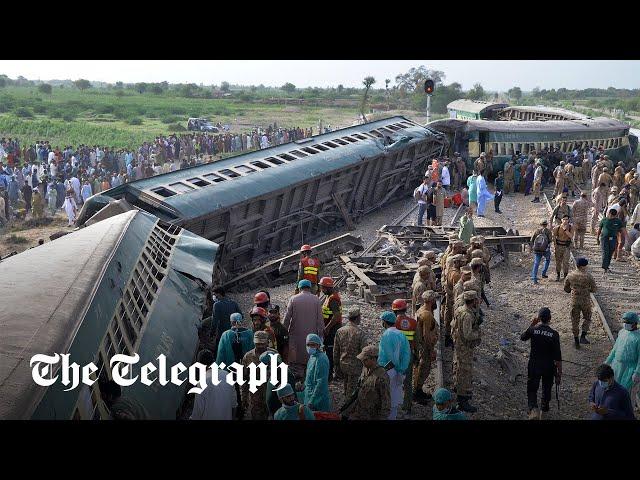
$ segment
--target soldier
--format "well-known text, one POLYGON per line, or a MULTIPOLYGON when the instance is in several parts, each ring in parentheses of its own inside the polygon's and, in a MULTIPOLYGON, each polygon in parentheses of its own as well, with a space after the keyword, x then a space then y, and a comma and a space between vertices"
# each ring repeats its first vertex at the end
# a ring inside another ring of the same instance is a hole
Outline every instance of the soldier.
POLYGON ((268 334, 269 341, 267 346, 272 349, 277 350, 277 343, 275 334, 272 328, 266 324, 269 317, 268 312, 264 308, 260 307, 254 307, 250 313, 250 320, 251 318, 253 332, 264 331, 268 334))
POLYGON ((419 403, 423 403, 432 397, 423 391, 423 386, 430 373, 431 367, 431 362, 435 360, 435 346, 438 336, 438 331, 433 313, 436 307, 437 294, 432 290, 428 290, 422 294, 421 299, 422 304, 416 315, 417 324, 415 341, 418 358, 418 364, 413 373, 413 400, 419 403))
MULTIPOLYGON (((310 281, 312 285, 311 292, 319 296, 320 291, 318 285, 318 280, 320 277, 320 261, 316 258, 311 256, 312 246, 304 244, 300 249, 301 257, 299 264, 297 282, 303 279, 306 279, 310 281)), ((296 287, 295 294, 299 293, 299 289, 296 287)))
POLYGON ((566 279, 569 269, 569 264, 570 248, 573 235, 573 230, 571 225, 569 222, 569 216, 565 214, 562 218, 562 223, 554 228, 552 230, 555 247, 555 259, 557 276, 556 281, 559 282, 561 269, 566 279))
POLYGON ((38 189, 33 189, 33 194, 32 205, 33 211, 32 215, 35 220, 43 218, 44 210, 44 202, 42 197, 38 189))
POLYGON ((571 207, 567 203, 567 198, 568 196, 566 192, 563 192, 560 198, 559 202, 553 210, 550 217, 549 222, 550 227, 548 228, 553 228, 554 220, 560 222, 563 216, 567 215, 570 220, 572 216, 571 207))
POLYGON ((592 234, 595 234, 596 230, 596 226, 599 224, 600 220, 599 216, 604 210, 607 206, 607 193, 608 189, 604 183, 601 183, 592 193, 591 198, 593 207, 592 208, 591 231, 592 234))
POLYGON ((484 298, 487 305, 489 305, 484 294, 483 268, 484 262, 479 258, 473 258, 469 264, 472 270, 472 281, 476 283, 477 288, 476 290, 479 294, 480 299, 484 298))
POLYGON ((454 244, 459 241, 456 234, 452 232, 448 237, 449 243, 443 254, 440 259, 440 266, 442 270, 442 275, 446 274, 445 273, 447 258, 450 254, 453 254, 454 244))
POLYGON ((436 188, 434 189, 433 194, 434 202, 436 213, 435 225, 438 226, 442 225, 442 219, 444 212, 444 203, 445 191, 442 186, 442 182, 437 182, 436 188))
POLYGON ((513 192, 514 186, 514 163, 512 159, 509 159, 504 166, 504 193, 507 194, 513 192))
POLYGON ((622 188, 624 184, 624 177, 625 173, 624 171, 623 162, 618 162, 618 164, 616 167, 614 171, 613 178, 613 184, 619 188, 617 189, 622 189, 622 188))
POLYGON ((472 270, 470 265, 466 265, 460 268, 461 276, 459 280, 454 287, 453 291, 454 305, 453 309, 454 313, 459 304, 459 301, 464 290, 464 283, 472 279, 472 270))
POLYGON ((445 286, 445 302, 446 308, 444 309, 445 329, 445 347, 453 347, 453 340, 451 336, 451 323, 453 316, 453 309, 454 303, 453 292, 453 288, 459 280, 461 276, 460 268, 462 261, 463 263, 464 256, 460 254, 457 254, 449 257, 448 262, 447 274, 443 283, 445 286))
POLYGON ((586 185, 588 177, 591 171, 591 162, 587 153, 585 153, 582 162, 582 183, 586 185))
POLYGON ((276 340, 276 345, 278 352, 285 363, 288 361, 288 351, 289 335, 288 331, 281 322, 280 311, 279 305, 273 305, 268 311, 269 326, 273 332, 276 340))
POLYGON ((364 347, 357 357, 364 367, 356 389, 352 397, 341 409, 341 414, 349 420, 385 420, 389 418, 391 410, 390 385, 389 377, 383 367, 378 364, 378 347, 371 345, 364 347))
POLYGON ((331 381, 333 373, 333 355, 334 341, 337 330, 342 326, 342 316, 341 299, 339 293, 335 290, 333 278, 329 277, 323 277, 319 284, 325 297, 322 307, 322 311, 324 322, 324 343, 327 355, 329 359, 329 381, 331 381))
POLYGON ((591 176, 592 186, 599 185, 598 180, 600 176, 603 172, 603 168, 604 168, 603 162, 598 160, 591 170, 591 176))
MULTIPOLYGON (((267 387, 266 382, 259 387, 255 393, 251 393, 249 389, 249 382, 245 382, 241 387, 241 396, 243 411, 248 414, 249 419, 254 420, 267 420, 269 415, 268 408, 266 402, 266 393, 267 387)), ((277 351, 268 348, 269 340, 269 335, 264 331, 258 331, 254 333, 254 339, 255 348, 246 353, 241 361, 245 371, 245 377, 248 378, 248 368, 251 363, 257 367, 260 363, 260 355, 267 351, 277 354, 277 351)))
POLYGON ((358 361, 357 356, 368 343, 364 332, 360 326, 361 314, 359 308, 352 308, 348 314, 348 324, 338 329, 335 338, 333 354, 333 363, 336 376, 343 376, 344 386, 345 398, 349 398, 355 389, 357 382, 362 370, 362 363, 358 361))
POLYGON ((555 199, 563 190, 565 186, 565 162, 561 160, 559 167, 556 168, 554 172, 555 184, 553 195, 555 199))
POLYGON ((576 187, 583 184, 584 183, 583 176, 582 160, 576 157, 574 161, 573 168, 574 179, 576 187))
POLYGON ((566 189, 571 192, 573 198, 575 196, 575 189, 577 188, 575 180, 574 167, 571 163, 565 166, 565 181, 563 191, 566 189))
POLYGON ((533 188, 534 198, 531 203, 540 203, 541 185, 544 171, 542 165, 541 160, 539 159, 535 161, 536 168, 534 174, 533 188))
POLYGON ((454 352, 454 361, 455 391, 457 396, 459 410, 472 413, 477 412, 477 408, 469 403, 472 396, 473 349, 479 345, 481 340, 481 334, 480 327, 478 322, 479 318, 478 312, 479 304, 478 296, 476 291, 471 290, 464 292, 463 297, 466 304, 455 312, 457 328, 455 341, 456 345, 454 352))
POLYGON ((431 266, 424 265, 418 268, 417 274, 419 279, 412 284, 412 296, 413 312, 416 312, 420 307, 422 303, 422 294, 428 290, 436 290, 436 278, 431 266))
POLYGON ((480 156, 475 160, 474 165, 474 170, 480 175, 482 175, 485 169, 485 159, 486 155, 483 151, 480 156))
POLYGON ((467 176, 466 167, 466 163, 463 159, 458 152, 454 153, 457 169, 459 176, 459 182, 457 186, 457 189, 461 188, 467 176))
POLYGON ((396 321, 395 325, 396 329, 405 335, 409 343, 411 355, 411 360, 406 371, 406 375, 404 379, 404 395, 403 408, 407 413, 411 413, 412 403, 412 378, 414 365, 417 361, 415 337, 417 326, 417 320, 406 315, 407 307, 407 302, 402 299, 397 299, 392 302, 392 310, 396 316, 396 321))
POLYGON ((577 270, 572 271, 565 279, 564 284, 564 291, 571 294, 571 311, 572 329, 574 337, 575 348, 579 349, 581 344, 587 344, 591 343, 586 338, 591 320, 591 305, 590 294, 596 292, 596 286, 595 281, 592 275, 585 270, 589 261, 585 258, 580 258, 576 260, 577 270), (579 324, 581 311, 583 316, 582 333, 579 339, 579 324))
POLYGON ((574 233, 574 238, 573 242, 575 247, 582 249, 584 245, 584 239, 587 227, 588 215, 591 205, 592 205, 588 198, 586 192, 581 192, 580 199, 573 203, 574 233))
POLYGON ((604 183, 608 190, 613 184, 613 179, 609 173, 607 172, 609 171, 607 167, 602 167, 602 172, 597 179, 596 183, 599 185, 603 183, 604 183))

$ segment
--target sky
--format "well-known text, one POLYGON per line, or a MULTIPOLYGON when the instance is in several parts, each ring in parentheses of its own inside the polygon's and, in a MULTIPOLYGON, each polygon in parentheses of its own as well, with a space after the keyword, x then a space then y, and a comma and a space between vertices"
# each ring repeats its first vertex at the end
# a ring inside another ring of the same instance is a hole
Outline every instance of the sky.
POLYGON ((377 80, 376 87, 384 87, 384 78, 390 78, 393 86, 396 76, 420 65, 445 72, 445 84, 459 82, 466 91, 478 82, 488 91, 505 91, 516 85, 527 92, 537 86, 542 89, 561 88, 575 89, 594 88, 640 88, 640 61, 628 60, 541 60, 379 60, 276 60, 99 60, 0 60, 0 73, 16 79, 20 75, 30 80, 59 80, 85 78, 89 80, 113 83, 120 80, 126 83, 147 82, 191 83, 209 85, 226 81, 232 84, 278 86, 290 82, 299 87, 322 87, 342 85, 346 87, 361 87, 363 78, 371 75, 377 80))

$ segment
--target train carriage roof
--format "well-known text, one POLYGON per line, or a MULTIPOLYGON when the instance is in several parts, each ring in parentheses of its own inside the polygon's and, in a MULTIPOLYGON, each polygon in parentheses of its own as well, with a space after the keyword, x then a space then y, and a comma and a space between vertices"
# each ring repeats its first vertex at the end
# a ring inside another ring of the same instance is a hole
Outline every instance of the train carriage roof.
POLYGON ((92 287, 97 284, 110 257, 129 224, 138 212, 132 211, 108 219, 6 259, 0 262, 0 291, 4 292, 0 306, 0 395, 0 418, 22 418, 32 410, 46 388, 39 386, 31 379, 29 361, 34 354, 66 353, 80 325, 93 296, 92 287))
POLYGON ((188 168, 127 183, 102 193, 119 199, 126 193, 141 197, 167 211, 185 218, 197 218, 215 210, 221 209, 255 197, 285 188, 314 177, 323 175, 330 171, 356 164, 363 159, 393 151, 397 148, 421 141, 428 137, 439 138, 440 133, 410 121, 403 117, 398 116, 342 129, 301 140, 228 158, 223 160, 188 168), (390 138, 394 142, 385 146, 382 138, 370 133, 374 130, 390 138), (216 181, 219 176, 231 173, 235 177, 216 181), (157 195, 153 191, 163 187, 166 197, 157 195), (200 188, 189 181, 208 181, 200 188), (282 154, 291 161, 281 160, 282 154), (269 159, 273 159, 280 164, 270 163, 269 159), (309 153, 308 148, 314 149, 316 153, 309 153))
POLYGON ((507 132, 575 132, 621 130, 628 129, 629 125, 614 119, 603 117, 598 117, 592 119, 574 120, 520 121, 477 120, 444 119, 431 122, 427 125, 437 130, 448 131, 458 130, 462 128, 468 131, 507 132))
POLYGON ((493 102, 489 102, 474 100, 464 99, 460 99, 452 102, 447 105, 447 109, 450 110, 462 111, 472 113, 480 114, 487 110, 501 109, 509 105, 505 103, 493 102))
POLYGON ((592 117, 573 111, 566 109, 556 107, 536 106, 508 106, 501 111, 502 115, 503 114, 511 110, 515 111, 528 112, 547 114, 561 115, 566 117, 565 121, 566 120, 573 120, 588 119, 592 117))

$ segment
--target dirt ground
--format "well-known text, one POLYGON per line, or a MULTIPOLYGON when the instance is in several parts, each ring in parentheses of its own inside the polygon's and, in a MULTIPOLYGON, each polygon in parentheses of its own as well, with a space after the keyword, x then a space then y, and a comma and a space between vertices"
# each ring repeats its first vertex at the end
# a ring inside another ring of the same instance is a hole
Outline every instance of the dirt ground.
POLYGON ((39 239, 43 239, 46 243, 50 241, 49 236, 57 232, 63 231, 68 232, 72 231, 74 227, 68 227, 67 217, 62 210, 58 210, 55 215, 52 222, 47 225, 29 228, 25 226, 25 222, 33 219, 29 213, 24 221, 18 220, 13 220, 11 224, 0 230, 0 257, 3 257, 15 251, 19 253, 32 247, 38 245, 39 239), (26 239, 26 242, 16 243, 12 243, 9 239, 12 235, 26 239))

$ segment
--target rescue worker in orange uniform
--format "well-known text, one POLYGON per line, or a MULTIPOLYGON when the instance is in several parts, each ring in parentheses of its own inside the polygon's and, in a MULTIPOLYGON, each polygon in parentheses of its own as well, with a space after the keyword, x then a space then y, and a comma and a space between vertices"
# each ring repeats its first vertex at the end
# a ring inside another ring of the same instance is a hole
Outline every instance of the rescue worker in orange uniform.
POLYGON ((392 304, 392 309, 396 316, 395 328, 402 332, 409 342, 411 354, 411 357, 407 371, 405 372, 404 387, 404 393, 403 410, 407 413, 411 413, 413 394, 412 382, 414 363, 419 359, 416 351, 415 338, 417 327, 417 320, 406 315, 408 306, 406 300, 402 299, 395 299, 392 304))
MULTIPOLYGON (((320 267, 321 265, 319 259, 311 256, 312 246, 304 244, 300 249, 301 257, 299 264, 297 282, 303 279, 306 279, 310 281, 312 285, 311 292, 319 296, 320 291, 318 285, 318 280, 320 276, 320 267)), ((299 290, 297 287, 295 293, 299 294, 299 290)))
POLYGON ((329 358, 329 381, 333 380, 333 354, 334 342, 337 331, 342 325, 342 307, 340 295, 335 289, 333 277, 323 277, 320 281, 319 285, 325 297, 322 306, 322 311, 324 323, 324 344, 326 353, 329 358))
POLYGON ((267 312, 264 308, 256 306, 250 311, 250 316, 252 323, 253 332, 263 331, 267 333, 269 337, 268 349, 269 348, 277 351, 277 343, 275 334, 272 328, 267 325, 267 320, 269 316, 267 312))
POLYGON ((254 305, 257 307, 261 307, 267 311, 271 308, 270 301, 270 296, 268 292, 263 289, 255 294, 254 299, 254 305))

